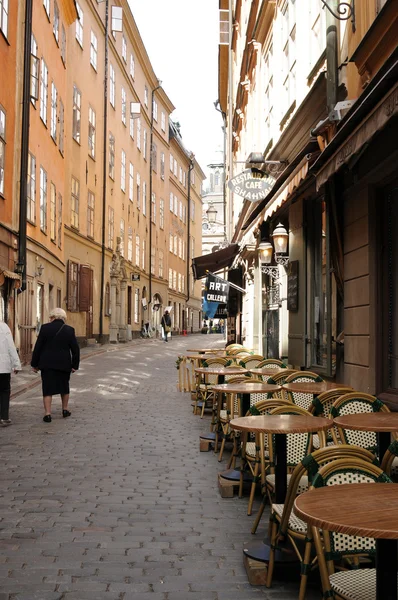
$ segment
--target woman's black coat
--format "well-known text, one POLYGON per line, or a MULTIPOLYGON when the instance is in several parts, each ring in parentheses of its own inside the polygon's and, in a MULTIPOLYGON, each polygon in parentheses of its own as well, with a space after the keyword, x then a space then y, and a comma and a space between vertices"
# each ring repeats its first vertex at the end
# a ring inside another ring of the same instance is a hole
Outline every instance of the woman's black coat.
POLYGON ((34 349, 31 362, 31 366, 40 370, 51 369, 70 372, 73 369, 79 369, 80 351, 75 334, 75 329, 67 325, 60 319, 56 319, 48 324, 42 325, 34 349))

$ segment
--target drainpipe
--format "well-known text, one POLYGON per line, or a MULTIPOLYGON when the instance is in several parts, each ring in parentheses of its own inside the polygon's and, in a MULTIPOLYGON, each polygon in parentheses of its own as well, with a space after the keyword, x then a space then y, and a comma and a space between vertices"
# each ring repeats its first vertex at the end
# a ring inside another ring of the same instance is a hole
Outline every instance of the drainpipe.
POLYGON ((26 261, 27 214, 27 183, 29 144, 30 103, 31 53, 32 21, 33 0, 26 0, 25 13, 24 55, 22 114, 21 160, 20 177, 19 227, 17 272, 22 275, 22 284, 18 291, 22 292, 26 290, 26 272, 27 268, 26 261))
POLYGON ((109 42, 108 38, 109 28, 109 0, 106 0, 105 9, 105 48, 104 71, 104 94, 103 98, 104 102, 104 115, 103 138, 103 183, 102 214, 102 238, 101 261, 101 286, 100 299, 99 322, 99 331, 100 343, 104 342, 103 323, 105 283, 105 236, 106 214, 107 173, 107 125, 108 103, 108 50, 109 42))
MULTIPOLYGON (((329 115, 334 108, 337 102, 338 72, 338 38, 337 19, 328 9, 326 12, 326 52, 327 74, 326 95, 327 93, 327 109, 329 115)), ((330 0, 330 7, 337 15, 337 4, 336 0, 330 0)))
POLYGON ((187 251, 186 255, 187 265, 187 291, 186 304, 190 298, 190 230, 191 198, 191 173, 194 167, 194 161, 192 156, 190 159, 190 164, 188 168, 188 179, 187 202, 187 251))
POLYGON ((154 102, 154 95, 157 90, 161 87, 161 85, 158 79, 158 85, 152 90, 151 97, 151 107, 150 130, 150 149, 149 172, 149 250, 149 255, 148 259, 149 267, 149 296, 147 309, 149 314, 150 306, 152 302, 152 255, 151 251, 152 245, 152 197, 153 181, 152 177, 153 165, 153 126, 154 116, 153 112, 154 102))

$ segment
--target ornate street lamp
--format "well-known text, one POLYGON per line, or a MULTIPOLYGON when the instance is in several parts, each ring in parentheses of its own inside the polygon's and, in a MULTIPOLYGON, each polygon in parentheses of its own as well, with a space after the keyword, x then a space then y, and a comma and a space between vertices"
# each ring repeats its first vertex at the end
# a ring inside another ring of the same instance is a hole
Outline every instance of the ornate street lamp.
POLYGON ((214 224, 216 221, 217 214, 217 210, 216 209, 212 203, 209 203, 209 206, 206 212, 209 224, 214 224))

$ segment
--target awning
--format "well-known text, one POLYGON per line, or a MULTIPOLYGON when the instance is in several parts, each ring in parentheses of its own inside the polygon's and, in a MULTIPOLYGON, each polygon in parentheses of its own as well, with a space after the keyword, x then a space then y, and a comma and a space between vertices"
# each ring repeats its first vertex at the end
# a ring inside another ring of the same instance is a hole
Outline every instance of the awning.
MULTIPOLYGON (((317 190, 336 172, 345 164, 349 163, 353 156, 361 150, 371 139, 377 132, 384 128, 390 119, 394 116, 398 114, 398 84, 396 84, 391 91, 373 110, 365 119, 353 132, 318 172, 316 176, 317 190)), ((313 169, 316 171, 316 162, 313 169)))
POLYGON ((239 251, 239 244, 232 244, 220 250, 198 257, 192 259, 192 269, 195 280, 205 277, 208 271, 215 273, 225 268, 229 268, 232 264, 239 251))
POLYGON ((4 284, 6 278, 12 280, 14 280, 15 284, 14 287, 19 287, 20 282, 22 277, 18 274, 2 267, 0 265, 0 285, 4 284))
MULTIPOLYGON (((242 230, 247 229, 263 211, 269 212, 267 211, 273 204, 274 197, 281 188, 283 189, 288 188, 290 184, 289 178, 295 179, 297 172, 299 172, 307 160, 305 157, 309 154, 319 151, 319 146, 317 140, 313 139, 310 139, 306 146, 286 168, 278 178, 275 183, 271 191, 267 195, 264 200, 262 200, 252 212, 242 227, 242 230), (287 186, 283 187, 286 181, 289 180, 289 184, 287 186)), ((274 209, 279 208, 287 198, 290 193, 283 198, 282 196, 279 206, 274 209)), ((260 220, 265 220, 262 216, 260 220)), ((307 174, 307 171, 304 176, 304 178, 307 174)), ((299 175, 302 179, 303 177, 299 175)))

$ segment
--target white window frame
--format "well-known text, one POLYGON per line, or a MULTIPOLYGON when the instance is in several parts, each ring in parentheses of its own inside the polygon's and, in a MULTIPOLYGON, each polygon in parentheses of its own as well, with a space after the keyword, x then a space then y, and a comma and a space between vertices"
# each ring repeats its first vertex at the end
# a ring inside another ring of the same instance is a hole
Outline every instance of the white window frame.
POLYGON ((114 246, 114 211, 113 207, 109 206, 108 207, 108 248, 109 248, 113 250, 114 246))
POLYGON ((141 120, 140 116, 137 120, 137 149, 140 150, 141 150, 141 120))
POLYGON ((53 139, 56 144, 57 142, 57 125, 58 121, 57 110, 57 90, 53 81, 51 87, 51 109, 50 130, 50 134, 53 139))
POLYGON ((142 186, 142 213, 145 217, 147 213, 147 186, 146 181, 143 181, 142 186))
POLYGON ((59 45, 59 31, 60 17, 59 8, 56 0, 54 0, 54 7, 53 28, 53 32, 57 45, 59 45))
POLYGON ((125 194, 126 188, 126 154, 124 150, 122 148, 121 153, 121 189, 125 194))
POLYGON ((97 73, 97 65, 98 45, 98 40, 96 35, 94 31, 91 29, 90 44, 90 63, 93 68, 97 73))
POLYGON ((115 93, 116 81, 115 70, 112 64, 110 62, 110 93, 109 97, 110 99, 110 103, 113 108, 115 108, 115 93))
POLYGON ((164 112, 162 110, 161 115, 161 129, 164 133, 166 130, 166 117, 164 112))
POLYGON ((1 0, 0 5, 0 29, 3 33, 6 38, 7 38, 8 34, 8 22, 9 4, 9 0, 1 0))
POLYGON ((159 225, 160 229, 164 230, 164 199, 160 198, 159 203, 159 225))
POLYGON ((45 10, 48 20, 50 20, 50 0, 43 0, 43 6, 45 10))
POLYGON ((140 244, 140 238, 138 234, 136 234, 135 239, 135 265, 139 267, 140 263, 140 249, 141 251, 140 244))
POLYGON ((127 255, 127 259, 128 261, 132 262, 133 254, 133 230, 131 226, 129 226, 128 231, 128 236, 127 255))
POLYGON ((126 127, 127 110, 126 91, 122 86, 121 93, 121 118, 122 122, 126 127))
POLYGON ((133 54, 130 54, 130 75, 132 78, 133 80, 135 77, 135 59, 133 54))
POLYGON ((123 257, 124 257, 125 245, 125 220, 122 218, 121 217, 120 224, 120 252, 123 257))
POLYGON ((80 184, 79 180, 72 176, 71 185, 71 226, 79 230, 79 212, 80 190, 80 184))
POLYGON ((40 60, 38 56, 38 47, 37 42, 35 38, 32 33, 31 42, 31 74, 30 97, 31 101, 34 106, 36 106, 36 101, 39 97, 39 87, 40 65, 40 60))
MULTIPOLYGON (((29 152, 28 159, 27 188, 27 218, 31 223, 36 224, 36 157, 29 152)), ((4 181, 0 175, 0 180, 4 181)), ((0 144, 1 142, 1 136, 0 138, 0 144)))
POLYGON ((125 63, 127 64, 127 44, 126 39, 124 35, 122 35, 122 57, 125 63))
POLYGON ((79 144, 81 143, 81 93, 75 84, 73 90, 73 112, 72 131, 72 135, 74 140, 79 144))
POLYGON ((95 210, 95 196, 92 191, 88 190, 87 213, 87 236, 93 239, 94 237, 95 210))
POLYGON ((42 232, 47 233, 47 194, 48 178, 47 173, 44 168, 40 166, 40 224, 40 228, 42 232))
POLYGON ((129 166, 129 199, 132 203, 133 202, 134 196, 134 167, 132 163, 130 161, 129 166))
POLYGON ((94 159, 95 159, 96 135, 96 113, 93 108, 89 105, 88 116, 88 142, 89 156, 94 159))
POLYGON ((115 138, 111 132, 109 132, 109 177, 113 180, 115 180, 115 138))
POLYGON ((41 60, 41 66, 40 89, 40 117, 44 124, 47 125, 47 106, 48 84, 48 69, 46 64, 43 58, 41 60))
POLYGON ((76 20, 76 28, 75 37, 79 45, 83 48, 83 43, 84 21, 84 15, 82 10, 78 2, 76 2, 76 9, 78 14, 78 18, 76 20))

